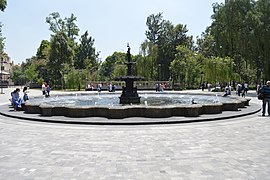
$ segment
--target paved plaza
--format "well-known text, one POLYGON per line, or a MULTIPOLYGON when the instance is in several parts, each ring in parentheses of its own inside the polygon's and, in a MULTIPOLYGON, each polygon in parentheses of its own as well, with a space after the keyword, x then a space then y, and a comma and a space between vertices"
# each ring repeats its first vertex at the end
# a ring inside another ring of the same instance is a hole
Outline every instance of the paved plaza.
MULTIPOLYGON (((252 179, 265 180, 270 179, 270 117, 262 117, 260 112, 251 115, 217 121, 182 124, 142 125, 127 126, 54 124, 54 123, 35 122, 0 116, 0 179, 6 180, 31 179, 104 179, 108 180, 121 179, 141 179, 145 180, 156 179, 162 180, 173 179, 177 180, 186 179, 236 179, 252 179)), ((7 104, 11 89, 4 89, 5 94, 0 94, 0 105, 7 104)), ((255 92, 248 92, 248 96, 254 104, 261 104, 255 97, 255 92)), ((30 95, 40 95, 41 91, 30 90, 30 95)))

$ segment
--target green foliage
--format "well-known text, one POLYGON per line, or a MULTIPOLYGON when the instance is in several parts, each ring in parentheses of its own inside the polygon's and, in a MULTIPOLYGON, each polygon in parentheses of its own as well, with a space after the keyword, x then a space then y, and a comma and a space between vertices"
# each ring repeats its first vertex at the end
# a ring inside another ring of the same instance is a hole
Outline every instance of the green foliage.
POLYGON ((223 58, 219 57, 214 57, 210 58, 207 58, 205 59, 203 64, 204 74, 205 81, 215 83, 213 82, 222 83, 226 83, 231 81, 236 77, 233 71, 234 64, 232 59, 228 57, 223 58))
POLYGON ((7 5, 7 1, 5 0, 0 0, 0 10, 3 11, 4 11, 7 5))
MULTIPOLYGON (((146 26, 147 24, 148 29, 145 34, 148 40, 142 44, 142 51, 146 51, 148 45, 148 55, 149 59, 148 60, 152 61, 152 65, 153 69, 150 70, 150 77, 154 80, 158 80, 158 64, 162 65, 161 66, 161 79, 166 80, 170 78, 170 73, 169 71, 170 63, 174 60, 176 52, 176 47, 179 45, 185 45, 188 47, 192 47, 192 37, 186 36, 188 31, 185 25, 179 24, 175 26, 168 20, 163 20, 162 12, 156 15, 152 14, 147 19, 146 26), (150 51, 154 46, 154 51, 150 51)), ((147 52, 142 52, 145 54, 147 52)))
MULTIPOLYGON (((42 40, 42 41, 39 48, 38 48, 36 56, 36 60, 33 62, 31 62, 35 65, 36 69, 37 74, 38 72, 37 78, 40 79, 48 81, 50 80, 49 69, 48 65, 49 61, 50 47, 50 42, 46 40, 42 40)), ((41 84, 43 83, 42 81, 41 84)))
POLYGON ((0 53, 3 53, 4 48, 5 44, 4 41, 5 39, 2 35, 2 29, 3 25, 0 21, 0 53))
POLYGON ((72 68, 69 68, 63 75, 64 78, 62 79, 64 80, 63 84, 65 84, 65 88, 70 89, 76 90, 74 89, 80 90, 85 88, 85 85, 87 77, 87 71, 85 70, 80 70, 72 68))
POLYGON ((214 37, 214 36, 209 33, 210 29, 209 27, 205 32, 202 33, 201 38, 198 38, 197 36, 197 45, 196 49, 198 53, 202 54, 204 57, 209 58, 213 57, 213 56, 217 55, 217 52, 215 51, 216 47, 215 48, 216 43, 214 37))
POLYGON ((49 29, 55 34, 59 32, 62 32, 67 33, 67 31, 66 22, 62 19, 60 18, 60 14, 57 12, 53 12, 55 13, 51 13, 49 17, 46 17, 46 22, 50 25, 49 29))
POLYGON ((126 65, 124 65, 124 62, 126 62, 126 54, 121 52, 114 52, 112 56, 108 56, 104 62, 102 63, 100 71, 101 76, 101 80, 111 80, 115 78, 113 77, 121 76, 125 76, 126 74, 126 65))
MULTIPOLYGON (((62 71, 64 71, 64 66, 68 66, 72 61, 72 50, 69 45, 68 42, 67 36, 63 33, 60 32, 52 36, 51 40, 50 49, 51 47, 49 58, 49 64, 48 62, 49 71, 51 75, 52 79, 57 80, 62 79, 62 71)), ((59 84, 60 81, 55 81, 55 83, 59 84)))
MULTIPOLYGON (((190 87, 197 87, 204 81, 221 83, 225 82, 240 81, 254 82, 262 79, 270 79, 270 32, 270 4, 268 0, 226 0, 225 3, 217 3, 213 4, 212 24, 202 33, 201 38, 197 37, 197 45, 195 46, 193 41, 193 37, 187 35, 188 30, 186 25, 180 24, 173 25, 172 22, 163 19, 162 13, 154 14, 147 17, 146 23, 147 29, 145 33, 146 39, 141 45, 140 50, 140 54, 132 56, 132 60, 137 63, 133 70, 134 74, 145 77, 146 80, 155 81, 161 78, 161 80, 172 80, 182 86, 181 88, 190 87)), ((87 30, 81 37, 77 43, 76 40, 79 34, 79 29, 76 23, 77 19, 73 14, 68 18, 61 19, 60 14, 56 12, 49 15, 46 20, 52 33, 50 41, 42 41, 35 57, 28 60, 21 70, 15 70, 14 79, 24 78, 30 81, 51 80, 54 84, 73 89, 82 88, 85 80, 97 81, 102 80, 111 81, 115 76, 126 76, 126 53, 116 52, 106 58, 104 62, 99 62, 98 54, 94 46, 94 39, 89 35, 87 30)), ((4 41, 0 33, 0 50, 3 49, 4 41)))
POLYGON ((25 70, 24 75, 25 73, 25 77, 28 81, 33 82, 37 82, 38 73, 37 75, 36 70, 36 68, 34 64, 32 64, 25 70))
POLYGON ((156 80, 157 78, 157 71, 158 62, 157 64, 158 50, 158 46, 147 40, 141 44, 140 53, 141 54, 143 59, 142 59, 141 63, 139 60, 137 67, 138 71, 142 73, 143 74, 137 74, 143 76, 147 80, 156 80))
POLYGON ((183 86, 189 86, 189 87, 193 86, 197 83, 197 79, 199 79, 200 70, 200 66, 198 63, 198 59, 196 55, 192 50, 185 46, 177 46, 176 51, 177 49, 177 54, 175 55, 175 59, 171 62, 170 67, 171 75, 174 82, 178 82, 183 86))
MULTIPOLYGON (((0 53, 2 54, 3 53, 5 44, 4 43, 5 38, 2 36, 2 29, 3 25, 0 21, 0 53)), ((4 11, 7 5, 7 1, 5 0, 0 0, 0 11, 4 11)))
POLYGON ((213 7, 214 8, 213 21, 211 25, 210 32, 216 42, 215 47, 218 55, 225 57, 227 56, 233 58, 235 63, 234 70, 236 73, 240 74, 241 79, 248 80, 252 75, 248 75, 245 73, 255 73, 256 77, 253 81, 260 81, 261 78, 270 79, 270 52, 269 50, 270 46, 269 35, 270 27, 270 4, 268 0, 260 0, 256 1, 250 0, 240 0, 236 1, 232 0, 228 0, 221 4, 216 3, 213 7))
POLYGON ((63 88, 70 87, 74 88, 76 82, 80 82, 78 88, 80 89, 82 83, 78 80, 77 76, 84 79, 92 79, 94 75, 96 78, 99 64, 98 59, 99 61, 98 55, 99 56, 94 47, 94 39, 90 36, 87 31, 82 35, 78 43, 75 41, 77 36, 79 35, 79 29, 76 24, 77 18, 73 14, 68 18, 61 19, 60 14, 56 12, 51 14, 46 19, 46 21, 49 25, 49 27, 53 34, 52 34, 50 42, 48 47, 46 42, 43 43, 37 53, 38 59, 43 60, 47 69, 47 74, 49 74, 49 79, 56 85, 62 85, 63 88), (81 71, 88 72, 82 74, 77 72, 83 72, 81 71))
POLYGON ((76 36, 80 35, 79 34, 80 29, 78 27, 75 23, 77 21, 77 17, 74 16, 74 14, 70 14, 72 15, 68 18, 65 18, 66 26, 65 26, 67 33, 68 38, 74 40, 76 36))
POLYGON ((11 76, 11 78, 15 85, 21 85, 25 83, 25 77, 23 71, 23 66, 21 66, 15 65, 14 67, 13 65, 11 76))
POLYGON ((76 50, 76 54, 74 62, 74 65, 76 69, 90 69, 94 67, 96 67, 97 69, 98 63, 98 57, 97 59, 98 54, 96 54, 95 49, 93 46, 94 44, 94 40, 90 35, 88 38, 88 31, 87 31, 81 36, 80 40, 80 44, 79 44, 77 49, 76 50))

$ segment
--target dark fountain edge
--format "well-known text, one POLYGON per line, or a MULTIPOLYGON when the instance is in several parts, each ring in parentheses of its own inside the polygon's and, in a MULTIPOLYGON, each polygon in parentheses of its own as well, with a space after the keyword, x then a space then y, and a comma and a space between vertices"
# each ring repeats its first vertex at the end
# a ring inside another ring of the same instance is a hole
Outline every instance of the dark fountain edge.
MULTIPOLYGON (((204 114, 218 114, 224 111, 237 111, 241 108, 245 108, 245 106, 249 106, 250 99, 240 97, 232 96, 230 101, 226 102, 211 104, 205 104, 179 105, 157 106, 158 107, 150 106, 141 106, 137 105, 127 106, 112 107, 104 106, 96 106, 74 107, 70 107, 56 106, 44 104, 36 104, 26 103, 25 113, 34 114, 41 114, 41 116, 62 116, 78 118, 91 117, 102 117, 110 119, 121 119, 131 117, 161 118, 164 118, 176 116, 193 117, 197 117, 204 114)), ((204 94, 197 93, 197 95, 204 95, 215 96, 215 94, 204 94)), ((178 93, 179 94, 191 94, 189 93, 178 93)), ((61 94, 53 96, 62 96, 61 94)), ((69 95, 75 95, 73 93, 69 95)), ((80 94, 84 96, 84 93, 80 94)), ((172 94, 172 92, 169 93, 172 94)))

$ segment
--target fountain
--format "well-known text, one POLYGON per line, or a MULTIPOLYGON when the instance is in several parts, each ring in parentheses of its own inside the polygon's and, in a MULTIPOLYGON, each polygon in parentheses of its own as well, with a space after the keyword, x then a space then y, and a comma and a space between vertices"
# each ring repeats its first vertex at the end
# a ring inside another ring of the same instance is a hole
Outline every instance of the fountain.
POLYGON ((133 81, 142 80, 143 78, 144 77, 133 76, 132 69, 132 65, 136 63, 134 62, 132 62, 131 57, 129 44, 126 46, 128 47, 127 56, 127 62, 124 63, 127 65, 127 71, 126 76, 116 77, 115 80, 118 81, 125 81, 126 87, 123 86, 122 89, 122 93, 120 97, 120 104, 140 104, 140 98, 137 92, 137 87, 134 87, 133 83, 135 82, 133 81))
POLYGON ((249 100, 241 97, 227 97, 217 96, 214 94, 193 94, 177 92, 162 93, 148 92, 141 96, 142 103, 138 104, 119 104, 119 93, 104 93, 100 94, 96 93, 83 93, 53 95, 49 98, 33 98, 26 103, 26 113, 36 114, 40 114, 43 116, 56 116, 79 117, 104 117, 110 119, 121 119, 129 117, 137 117, 162 118, 176 116, 193 117, 197 117, 203 114, 218 114, 224 111, 238 111, 239 109, 249 105, 249 100))
POLYGON ((137 92, 137 87, 134 87, 134 81, 144 79, 141 77, 134 76, 132 72, 132 66, 134 63, 131 59, 130 48, 128 44, 127 58, 127 62, 124 63, 127 65, 127 71, 126 76, 114 78, 116 80, 121 81, 125 81, 126 87, 123 87, 122 92, 119 98, 119 93, 78 93, 67 95, 61 95, 61 94, 47 98, 33 98, 26 103, 26 113, 40 114, 43 116, 55 116, 80 117, 104 117, 110 119, 121 119, 131 117, 165 118, 166 117, 178 116, 191 117, 197 117, 203 114, 216 114, 221 113, 224 111, 238 111, 238 109, 249 105, 249 101, 247 99, 238 97, 224 97, 211 93, 207 94, 205 93, 187 94, 179 92, 158 93, 150 92, 145 93, 140 97, 137 92), (141 99, 143 103, 139 103, 141 99))

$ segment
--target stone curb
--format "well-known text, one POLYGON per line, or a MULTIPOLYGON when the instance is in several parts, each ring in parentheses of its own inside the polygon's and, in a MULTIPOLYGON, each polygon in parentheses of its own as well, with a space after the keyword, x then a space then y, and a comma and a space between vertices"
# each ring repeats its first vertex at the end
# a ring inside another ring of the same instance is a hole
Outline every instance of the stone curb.
POLYGON ((158 120, 154 122, 152 118, 139 118, 138 116, 138 119, 143 119, 144 121, 140 120, 136 121, 130 121, 126 120, 124 121, 120 121, 117 119, 111 119, 109 120, 105 118, 106 120, 92 120, 96 118, 95 117, 89 118, 70 118, 59 116, 61 117, 55 117, 58 119, 47 118, 49 117, 43 117, 37 114, 35 115, 26 114, 22 112, 15 112, 19 114, 15 115, 14 115, 10 113, 6 113, 2 112, 2 106, 0 106, 0 115, 1 115, 12 118, 16 118, 16 119, 32 121, 50 123, 72 124, 89 125, 148 125, 169 124, 194 123, 195 122, 203 122, 230 119, 240 117, 251 115, 259 112, 262 109, 256 104, 252 104, 252 106, 257 106, 254 109, 250 108, 251 106, 246 107, 246 109, 252 109, 250 110, 246 110, 247 112, 230 115, 228 111, 227 111, 225 116, 224 114, 226 113, 210 115, 205 115, 206 117, 201 116, 203 117, 187 118, 177 117, 178 120, 172 120, 176 118, 166 118, 162 120, 155 118, 153 119, 158 120), (23 113, 25 116, 18 116, 23 113), (27 116, 31 116, 29 117, 25 117, 27 116), (90 121, 85 121, 88 120, 90 121))

